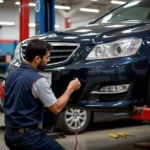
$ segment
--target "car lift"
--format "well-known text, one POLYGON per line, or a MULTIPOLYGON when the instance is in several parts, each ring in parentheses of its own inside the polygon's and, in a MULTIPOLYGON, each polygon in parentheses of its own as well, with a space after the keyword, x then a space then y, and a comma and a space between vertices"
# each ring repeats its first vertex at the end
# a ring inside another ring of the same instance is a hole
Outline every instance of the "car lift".
POLYGON ((139 120, 144 121, 148 121, 149 123, 150 119, 150 108, 145 105, 146 106, 141 107, 137 107, 135 106, 133 113, 129 114, 130 119, 139 120))

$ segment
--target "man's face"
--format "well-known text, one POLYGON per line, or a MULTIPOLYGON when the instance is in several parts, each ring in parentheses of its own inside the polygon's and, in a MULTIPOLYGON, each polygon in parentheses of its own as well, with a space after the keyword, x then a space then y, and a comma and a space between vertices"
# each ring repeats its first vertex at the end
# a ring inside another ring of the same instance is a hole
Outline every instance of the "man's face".
POLYGON ((38 66, 38 69, 43 70, 46 66, 47 64, 50 60, 50 50, 47 50, 47 51, 46 55, 44 55, 40 62, 38 66))

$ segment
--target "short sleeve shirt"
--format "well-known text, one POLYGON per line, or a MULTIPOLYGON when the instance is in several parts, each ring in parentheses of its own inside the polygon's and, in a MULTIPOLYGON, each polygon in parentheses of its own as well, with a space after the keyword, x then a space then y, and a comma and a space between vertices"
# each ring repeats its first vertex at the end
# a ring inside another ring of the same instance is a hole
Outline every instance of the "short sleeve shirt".
POLYGON ((44 107, 48 107, 54 105, 57 101, 57 99, 54 94, 49 84, 47 79, 45 78, 41 78, 35 82, 34 83, 32 87, 32 93, 35 98, 39 98, 42 103, 43 103, 44 107))

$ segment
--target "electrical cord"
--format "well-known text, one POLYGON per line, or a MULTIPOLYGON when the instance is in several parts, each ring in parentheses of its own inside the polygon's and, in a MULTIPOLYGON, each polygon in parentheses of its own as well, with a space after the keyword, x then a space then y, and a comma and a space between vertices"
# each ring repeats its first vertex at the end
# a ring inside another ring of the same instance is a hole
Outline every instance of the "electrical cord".
POLYGON ((77 126, 75 138, 76 142, 75 146, 75 150, 77 150, 78 142, 78 124, 77 126))
MULTIPOLYGON (((75 136, 75 150, 77 150, 78 142, 78 123, 77 121, 77 126, 75 136)), ((74 115, 75 113, 74 111, 73 116, 75 116, 74 119, 75 122, 75 118, 76 120, 78 116, 74 115)))

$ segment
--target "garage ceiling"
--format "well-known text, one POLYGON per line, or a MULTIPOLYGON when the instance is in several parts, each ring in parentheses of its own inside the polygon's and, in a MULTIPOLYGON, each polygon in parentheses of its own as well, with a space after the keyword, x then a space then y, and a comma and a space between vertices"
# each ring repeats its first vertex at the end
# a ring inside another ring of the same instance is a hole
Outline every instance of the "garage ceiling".
MULTIPOLYGON (((69 6, 73 8, 74 8, 80 4, 84 3, 83 2, 87 3, 89 1, 89 3, 90 4, 86 5, 86 8, 101 9, 110 8, 108 9, 113 9, 121 5, 113 4, 112 5, 111 0, 97 0, 97 1, 95 0, 56 0, 56 3, 59 5, 69 6)), ((119 0, 117 1, 121 1, 128 2, 132 0, 119 0)))
MULTIPOLYGON (((64 5, 62 4, 71 6, 75 5, 80 4, 85 1, 86 2, 87 0, 57 0, 55 1, 59 4, 60 4, 64 5)), ((110 4, 111 0, 96 0, 98 1, 94 0, 93 1, 91 0, 88 1, 91 1, 91 2, 90 7, 95 6, 97 5, 98 7, 110 5, 111 3, 110 4)), ((121 0, 125 2, 131 1, 129 0, 121 0)))
MULTIPOLYGON (((88 8, 99 9, 99 10, 107 8, 109 10, 113 9, 121 5, 113 4, 112 5, 111 0, 56 0, 56 4, 58 5, 69 6, 73 9, 80 5, 81 4, 86 3, 85 8, 88 8)), ((20 1, 18 0, 4 0, 5 3, 14 5, 16 1, 20 1)), ((121 1, 128 2, 132 0, 119 0, 117 1, 121 1)), ((34 0, 30 0, 30 2, 34 3, 36 1, 34 0)))

